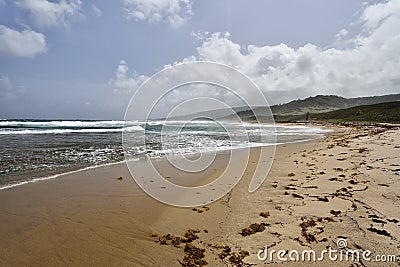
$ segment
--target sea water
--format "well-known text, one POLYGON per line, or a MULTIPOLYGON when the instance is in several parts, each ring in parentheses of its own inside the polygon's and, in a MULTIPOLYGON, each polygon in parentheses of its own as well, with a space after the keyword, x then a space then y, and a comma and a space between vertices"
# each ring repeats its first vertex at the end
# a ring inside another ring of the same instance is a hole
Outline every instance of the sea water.
POLYGON ((130 156, 154 158, 176 153, 187 154, 208 151, 222 150, 306 141, 323 137, 327 130, 314 127, 271 125, 262 125, 247 123, 221 123, 210 121, 193 121, 184 123, 177 121, 165 122, 161 120, 140 122, 112 121, 58 120, 0 120, 0 189, 7 188, 23 183, 89 167, 124 161, 124 152, 129 152, 130 156), (123 148, 122 141, 122 131, 129 132, 129 136, 138 137, 138 142, 131 142, 123 148))

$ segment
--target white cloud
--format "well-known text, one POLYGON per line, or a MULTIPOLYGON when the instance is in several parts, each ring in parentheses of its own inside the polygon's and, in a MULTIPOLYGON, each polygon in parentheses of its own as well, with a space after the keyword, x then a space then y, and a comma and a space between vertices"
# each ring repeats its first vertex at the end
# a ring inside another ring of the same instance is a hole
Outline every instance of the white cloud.
POLYGON ((345 29, 341 29, 336 35, 336 39, 339 40, 340 40, 347 36, 349 32, 347 32, 349 31, 345 29))
POLYGON ((61 0, 57 2, 53 2, 45 0, 21 0, 16 2, 16 5, 20 8, 28 11, 30 17, 37 26, 42 28, 58 26, 63 26, 67 28, 70 26, 69 20, 76 15, 80 14, 80 11, 82 3, 80 0, 61 0))
POLYGON ((192 13, 192 9, 191 8, 192 4, 191 0, 124 0, 124 8, 126 13, 126 17, 134 19, 138 21, 145 21, 151 23, 156 23, 158 22, 167 23, 174 27, 178 27, 185 23, 190 17, 192 13))
MULTIPOLYGON (((362 32, 354 38, 352 47, 343 49, 335 48, 324 49, 312 44, 308 44, 302 47, 294 48, 284 44, 272 46, 262 46, 250 45, 244 48, 231 40, 229 34, 214 33, 204 38, 202 43, 197 49, 196 59, 201 60, 214 61, 234 66, 250 76, 266 94, 271 98, 271 102, 276 103, 317 94, 337 94, 349 97, 383 94, 400 92, 400 1, 394 0, 384 3, 367 6, 361 16, 363 27, 362 32)), ((343 37, 347 35, 347 31, 343 30, 338 33, 343 37)))
MULTIPOLYGON (((361 16, 362 28, 360 33, 352 39, 353 46, 344 48, 322 48, 310 43, 298 48, 294 48, 284 44, 271 46, 267 45, 263 46, 251 45, 244 47, 233 41, 228 33, 216 33, 203 35, 198 33, 193 34, 195 38, 200 38, 201 43, 197 48, 197 54, 180 61, 187 62, 198 60, 213 61, 233 66, 237 68, 254 80, 267 97, 270 104, 275 104, 319 94, 334 94, 351 97, 400 93, 400 11, 394 4, 400 0, 393 0, 382 4, 368 6, 361 16)), ((121 62, 118 68, 116 81, 121 81, 120 84, 128 84, 132 87, 137 85, 143 76, 126 77, 127 67, 125 62, 121 62)), ((341 31, 342 36, 346 35, 346 31, 341 31)), ((175 94, 174 99, 180 99, 175 94)), ((193 96, 197 95, 194 90, 193 96)), ((245 93, 241 88, 241 93, 245 93)))
POLYGON ((117 93, 133 93, 140 85, 143 82, 147 79, 147 77, 143 75, 139 75, 135 73, 137 72, 132 72, 132 74, 129 74, 129 70, 128 66, 124 60, 121 60, 119 64, 115 73, 115 78, 109 82, 112 87, 114 92, 117 93))
POLYGON ((101 17, 102 16, 102 12, 97 6, 93 5, 92 5, 92 11, 97 17, 101 17))
POLYGON ((13 56, 20 57, 33 57, 38 54, 45 53, 47 50, 45 36, 41 33, 30 30, 17 31, 9 28, 3 25, 0 25, 0 56, 3 55, 13 56))
POLYGON ((380 3, 377 3, 366 7, 361 17, 361 19, 368 30, 372 30, 378 27, 388 19, 391 17, 396 16, 398 19, 400 16, 400 0, 391 0, 380 3))

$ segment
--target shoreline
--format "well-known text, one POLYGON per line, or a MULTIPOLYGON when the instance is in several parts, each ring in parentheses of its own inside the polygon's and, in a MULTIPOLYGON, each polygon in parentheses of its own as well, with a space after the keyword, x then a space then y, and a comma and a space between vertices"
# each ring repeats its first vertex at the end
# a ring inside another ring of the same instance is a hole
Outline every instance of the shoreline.
MULTIPOLYGON (((34 177, 34 178, 27 180, 23 180, 15 183, 0 185, 0 193, 2 190, 6 190, 27 184, 45 181, 55 179, 62 178, 62 176, 78 173, 84 171, 90 170, 96 168, 100 168, 113 165, 126 164, 126 160, 124 160, 115 162, 111 162, 97 165, 93 165, 89 166, 60 173, 51 174, 47 176, 34 177)), ((326 132, 320 135, 324 135, 318 138, 302 140, 283 143, 270 144, 266 145, 259 145, 249 146, 250 149, 259 148, 265 146, 277 146, 305 142, 322 139, 326 137, 329 132, 326 132)), ((239 150, 244 148, 232 148, 230 149, 226 148, 215 152, 220 153, 224 153, 229 151, 233 149, 239 150)), ((296 126, 296 124, 291 125, 293 124, 276 123, 275 126, 296 126)), ((151 160, 165 160, 166 155, 159 157, 151 158, 151 160)), ((194 153, 188 153, 184 155, 191 156, 196 156, 197 152, 192 152, 194 153)), ((143 158, 139 157, 134 160, 140 160, 143 158)), ((204 153, 210 153, 213 151, 205 151, 204 153)), ((322 126, 323 129, 327 127, 322 126)), ((316 125, 311 125, 312 127, 316 125)))
MULTIPOLYGON (((147 196, 130 177, 126 166, 115 164, 66 175, 61 179, 52 179, 42 183, 31 183, 0 192, 0 213, 3 219, 0 223, 0 236, 2 240, 0 265, 90 265, 181 266, 185 255, 184 248, 189 243, 182 243, 177 247, 171 244, 171 236, 184 238, 190 229, 201 231, 192 235, 197 236, 190 245, 204 250, 204 258, 210 266, 234 266, 232 260, 248 264, 264 265, 257 258, 257 251, 266 245, 279 249, 298 249, 311 248, 320 250, 328 245, 334 246, 338 236, 345 236, 350 248, 375 249, 375 253, 398 253, 400 246, 400 214, 393 214, 393 210, 399 210, 399 181, 395 162, 399 160, 392 151, 400 149, 399 130, 360 129, 341 127, 323 139, 277 146, 274 163, 268 177, 256 192, 248 193, 249 180, 256 167, 253 163, 257 157, 257 148, 251 149, 250 162, 244 176, 230 193, 212 204, 191 209, 167 206, 147 196), (244 237, 239 233, 253 224, 265 225, 263 230, 244 237), (230 251, 222 258, 223 246, 228 246, 230 251), (246 250, 249 254, 241 258, 246 250), (259 215, 264 211, 266 218, 259 215), (385 158, 382 162, 374 159, 385 158)), ((205 179, 211 179, 223 169, 224 160, 220 159, 218 168, 202 175, 205 179)), ((365 262, 364 266, 376 266, 365 262)), ((292 262, 287 266, 297 266, 292 262)), ((282 263, 275 260, 272 264, 282 263)))

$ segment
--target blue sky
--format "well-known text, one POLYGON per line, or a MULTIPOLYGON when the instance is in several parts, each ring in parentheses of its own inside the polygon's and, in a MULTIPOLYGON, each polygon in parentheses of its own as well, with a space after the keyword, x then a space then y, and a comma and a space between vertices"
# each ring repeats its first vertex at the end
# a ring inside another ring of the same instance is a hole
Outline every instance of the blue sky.
POLYGON ((121 119, 130 98, 141 82, 166 66, 177 62, 199 60, 215 61, 233 66, 246 74, 256 82, 272 105, 317 94, 337 94, 349 97, 398 93, 400 82, 400 0, 366 2, 362 1, 290 0, 281 1, 207 0, 141 0, 95 1, 65 0, 61 1, 31 0, 8 1, 0 0, 0 118, 40 118, 121 119))

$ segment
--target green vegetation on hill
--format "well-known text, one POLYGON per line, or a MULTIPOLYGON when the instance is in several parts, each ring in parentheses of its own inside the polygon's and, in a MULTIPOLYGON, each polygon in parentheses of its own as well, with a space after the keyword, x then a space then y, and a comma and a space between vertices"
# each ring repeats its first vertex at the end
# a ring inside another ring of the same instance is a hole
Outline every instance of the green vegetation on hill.
POLYGON ((313 120, 329 121, 338 122, 368 122, 391 123, 400 123, 400 100, 395 102, 381 103, 380 104, 366 105, 345 109, 333 111, 325 113, 317 114, 311 114, 310 119, 313 120))
POLYGON ((271 106, 271 110, 273 114, 280 115, 299 115, 304 114, 308 112, 313 113, 321 113, 340 109, 344 109, 364 105, 369 105, 388 102, 399 101, 400 99, 400 94, 394 94, 390 95, 368 97, 350 98, 346 98, 334 95, 319 95, 312 97, 307 98, 303 100, 295 100, 285 104, 271 106))
MULTIPOLYGON (((400 123, 400 101, 396 101, 394 102, 390 102, 370 105, 366 105, 332 111, 323 113, 313 113, 308 116, 310 120, 318 121, 339 122, 367 122, 390 123, 400 123)), ((305 121, 305 115, 290 115, 284 116, 275 116, 275 120, 280 121, 305 121)))
MULTIPOLYGON (((390 95, 352 98, 346 98, 334 95, 319 95, 301 100, 295 100, 284 104, 274 105, 270 107, 275 119, 279 121, 283 121, 304 120, 305 114, 308 113, 314 114, 318 113, 322 113, 359 106, 391 102, 396 101, 400 101, 400 94, 394 94, 390 95), (300 116, 302 116, 300 120, 300 116)), ((255 119, 254 114, 266 114, 261 110, 266 108, 264 107, 257 107, 252 110, 244 109, 236 112, 242 120, 250 121, 255 119)), ((228 119, 234 118, 232 114, 223 118, 228 119)))

